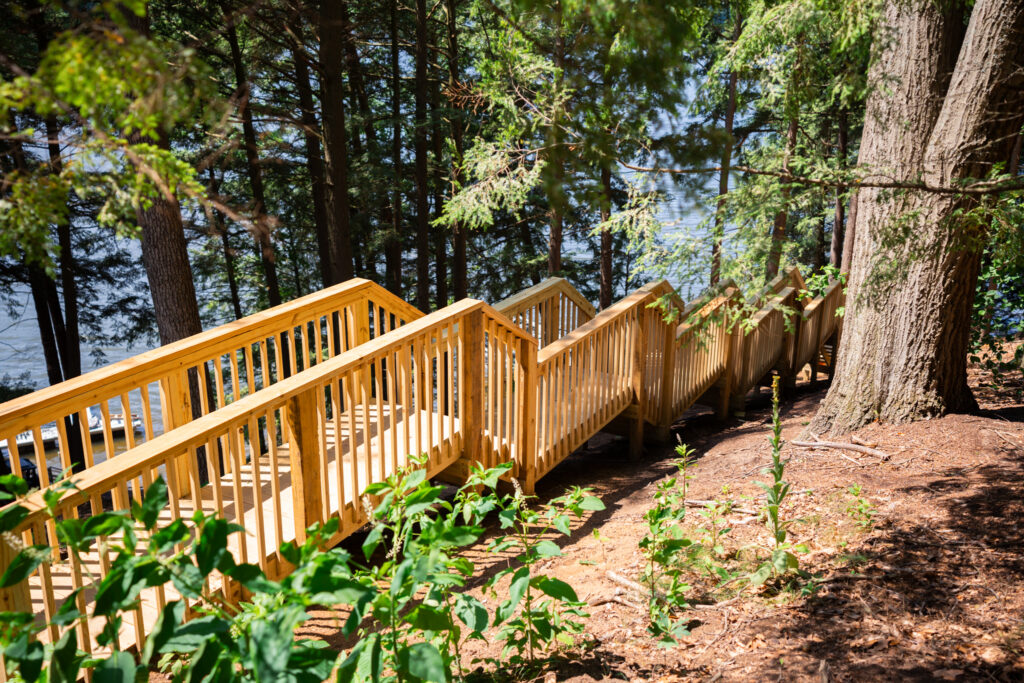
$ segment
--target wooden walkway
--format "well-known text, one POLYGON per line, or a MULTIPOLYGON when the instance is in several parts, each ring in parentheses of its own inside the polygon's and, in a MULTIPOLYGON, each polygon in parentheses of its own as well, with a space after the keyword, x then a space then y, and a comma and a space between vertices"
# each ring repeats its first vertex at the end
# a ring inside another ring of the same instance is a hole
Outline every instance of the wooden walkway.
MULTIPOLYGON (((512 473, 526 490, 600 430, 628 433, 633 455, 639 453, 646 429, 664 430, 696 401, 710 402, 722 415, 771 372, 791 376, 810 361, 813 372, 824 349, 834 357, 842 292, 838 285, 803 305, 796 296, 804 283, 792 268, 747 303, 758 309, 749 333, 727 323, 742 302, 738 289, 728 282, 714 295, 686 305, 665 282, 651 283, 598 314, 565 280, 552 279, 493 306, 467 299, 426 316, 369 282, 352 281, 0 406, 0 437, 30 432, 32 449, 14 447, 9 462, 17 473, 35 465, 45 486, 49 484, 41 432, 52 421, 62 434, 56 459, 65 464, 73 455, 74 417, 99 404, 107 444, 115 410, 133 415, 133 390, 145 424, 145 441, 74 476, 79 492, 60 503, 61 515, 76 516, 89 505, 95 513, 107 502, 123 508, 158 475, 167 479, 172 499, 162 522, 190 517, 197 507, 243 525, 248 533, 231 541, 238 561, 258 563, 271 578, 288 571, 277 550, 283 542, 304 540, 307 526, 337 516, 341 522, 334 542, 362 527, 366 520, 361 491, 409 463, 410 456, 425 453, 428 476, 460 481, 473 461, 489 466, 512 461, 512 473), (167 427, 163 435, 154 427, 159 413, 167 427)), ((41 618, 52 616, 64 597, 105 570, 108 559, 97 552, 78 567, 65 560, 41 567, 25 586, 0 592, 0 609, 30 605, 41 618)), ((124 623, 121 646, 141 645, 149 625, 167 600, 177 599, 165 589, 145 591, 139 611, 124 623)), ((19 531, 24 543, 52 543, 53 531, 38 492, 27 500, 32 511, 19 531)), ((239 587, 219 576, 209 588, 237 598, 239 587)), ((0 565, 11 560, 13 549, 0 542, 0 565)), ((97 630, 87 626, 80 642, 93 643, 97 630)))

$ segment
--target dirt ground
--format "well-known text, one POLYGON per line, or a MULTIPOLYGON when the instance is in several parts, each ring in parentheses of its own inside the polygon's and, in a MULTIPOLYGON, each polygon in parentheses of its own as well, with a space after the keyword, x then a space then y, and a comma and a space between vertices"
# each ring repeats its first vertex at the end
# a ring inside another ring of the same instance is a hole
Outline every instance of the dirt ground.
MULTIPOLYGON (((800 385, 784 402, 782 410, 786 478, 795 492, 782 507, 793 542, 807 545, 800 567, 817 577, 815 591, 752 589, 726 595, 695 576, 693 602, 718 601, 689 611, 691 634, 675 647, 661 648, 646 632, 646 612, 630 604, 638 597, 609 577, 609 572, 638 580, 645 564, 637 545, 647 529, 642 515, 650 508, 658 482, 675 473, 673 448, 652 446, 642 461, 628 461, 626 442, 610 437, 597 437, 538 484, 540 500, 558 496, 570 485, 591 486, 607 505, 558 541, 565 553, 540 569, 571 584, 591 607, 579 648, 564 650, 551 660, 545 680, 720 681, 1024 681, 1024 499, 1024 406, 1015 395, 1020 386, 993 392, 980 386, 981 374, 971 374, 982 410, 898 427, 870 425, 855 435, 889 456, 885 461, 857 452, 793 447, 824 394, 825 386, 800 385), (855 512, 860 499, 871 517, 855 512)), ((766 392, 748 402, 745 416, 721 425, 710 414, 694 411, 674 426, 672 435, 697 449, 688 498, 733 500, 737 509, 724 518, 731 530, 724 538, 727 551, 768 545, 769 536, 758 510, 763 492, 755 485, 769 461, 770 402, 766 392)), ((317 614, 303 629, 335 644, 337 615, 317 614)), ((477 642, 464 645, 465 663, 482 656, 500 657, 497 645, 477 642)), ((487 573, 504 565, 478 548, 471 557, 487 573)), ((693 509, 688 517, 704 522, 693 509)))

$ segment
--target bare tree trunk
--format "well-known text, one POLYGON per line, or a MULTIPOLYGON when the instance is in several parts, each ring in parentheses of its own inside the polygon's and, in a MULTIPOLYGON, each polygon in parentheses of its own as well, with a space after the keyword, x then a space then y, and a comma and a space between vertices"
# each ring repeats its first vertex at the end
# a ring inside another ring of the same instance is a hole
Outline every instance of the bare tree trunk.
MULTIPOLYGON (((441 217, 444 202, 443 139, 441 123, 441 113, 439 109, 440 97, 437 83, 440 81, 435 81, 431 90, 432 124, 432 137, 434 173, 434 195, 433 206, 435 219, 441 217)), ((448 305, 447 231, 442 225, 434 225, 433 230, 435 253, 435 299, 437 308, 442 308, 448 305)))
MULTIPOLYGON (((720 279, 722 242, 724 238, 726 196, 729 190, 729 178, 732 152, 735 144, 733 134, 737 102, 738 74, 734 69, 729 75, 727 103, 724 122, 724 129, 726 137, 726 143, 722 151, 718 198, 714 223, 712 241, 712 258, 710 280, 711 287, 717 285, 720 279)), ((741 14, 737 13, 732 39, 734 43, 738 40, 742 32, 743 19, 741 14)))
MULTIPOLYGON (((845 432, 875 419, 896 424, 976 406, 966 381, 966 359, 980 254, 975 246, 977 225, 964 222, 959 211, 973 204, 955 195, 915 192, 895 194, 860 188, 856 239, 853 245, 843 342, 833 385, 809 429, 815 432, 845 432)), ((886 88, 876 87, 869 98, 860 164, 879 173, 949 187, 964 179, 984 177, 996 162, 1005 160, 1012 137, 1024 118, 1020 65, 1024 59, 1024 0, 981 0, 974 5, 965 38, 961 39, 963 22, 959 10, 944 11, 926 0, 909 3, 892 0, 886 6, 884 23, 897 39, 887 42, 868 77, 876 84, 884 81, 886 88)))
MULTIPOLYGON (((835 201, 833 230, 831 238, 829 261, 831 265, 838 268, 842 265, 845 216, 845 200, 843 190, 838 188, 835 191, 835 201)), ((847 167, 848 145, 848 123, 846 110, 841 108, 837 116, 838 139, 837 152, 839 168, 844 171, 847 167)))
MULTIPOLYGON (((786 230, 788 218, 788 204, 791 194, 791 187, 787 184, 783 184, 781 191, 782 199, 782 206, 776 214, 771 235, 771 244, 768 257, 767 268, 767 277, 771 279, 777 275, 779 271, 783 246, 786 240, 786 230)), ((798 127, 798 120, 794 116, 788 125, 786 150, 783 163, 783 173, 789 173, 789 163, 790 159, 795 150, 798 127)))
MULTIPOLYGON (((562 146, 562 133, 561 128, 562 108, 559 104, 555 109, 552 119, 550 139, 552 151, 549 160, 551 170, 546 185, 546 191, 550 205, 551 219, 549 242, 548 276, 558 276, 562 270, 562 249, 566 195, 564 184, 565 171, 562 146)), ((564 28, 562 24, 562 11, 561 0, 556 0, 555 36, 554 43, 554 66, 557 72, 556 79, 556 97, 561 97, 564 78, 565 46, 564 28)))
MULTIPOLYGON (((613 296, 612 267, 612 236, 610 230, 606 227, 600 231, 600 280, 599 303, 601 310, 606 309, 611 305, 613 296)), ((611 169, 603 163, 600 170, 600 178, 602 191, 601 196, 600 216, 603 224, 610 219, 612 198, 611 193, 611 169)))
MULTIPOLYGON (((468 296, 467 241, 466 227, 456 223, 453 227, 453 279, 454 299, 458 301, 468 296)), ((459 80, 460 69, 459 64, 459 50, 456 0, 446 0, 449 84, 449 91, 454 97, 459 80)), ((453 176, 457 186, 461 186, 464 180, 462 168, 464 153, 463 122, 459 112, 453 112, 451 119, 451 131, 454 147, 454 157, 452 161, 453 176)), ((451 101, 448 105, 455 109, 455 102, 451 101)))
POLYGON ((315 114, 313 94, 309 72, 309 58, 303 40, 304 33, 300 21, 292 20, 291 29, 296 41, 292 53, 296 77, 296 83, 301 111, 300 115, 306 152, 306 166, 310 176, 313 204, 312 208, 320 266, 321 280, 324 288, 338 281, 335 276, 333 234, 328 227, 324 181, 324 166, 319 134, 319 125, 315 114))
MULTIPOLYGON (((212 213, 213 217, 213 229, 220 237, 225 263, 225 267, 233 313, 236 320, 243 317, 240 301, 233 251, 230 246, 229 234, 226 222, 223 215, 215 209, 212 213)), ((213 195, 218 194, 219 183, 212 166, 208 167, 209 191, 213 195)))
POLYGON ((264 188, 250 101, 252 92, 240 48, 234 19, 228 17, 226 36, 230 48, 236 83, 236 94, 240 116, 242 121, 247 171, 253 198, 252 211, 254 218, 257 245, 268 293, 268 300, 271 306, 279 305, 282 301, 276 267, 276 258, 271 238, 271 223, 267 215, 264 188))
POLYGON ((401 115, 401 79, 399 50, 398 1, 392 0, 390 4, 391 62, 392 98, 391 103, 392 125, 392 160, 393 170, 392 189, 391 228, 385 243, 385 278, 387 288, 398 296, 402 295, 402 196, 401 187, 402 165, 401 154, 402 150, 401 139, 402 122, 401 115))
POLYGON ((853 246, 856 235, 856 229, 858 209, 858 190, 852 190, 850 197, 850 204, 849 213, 847 217, 841 252, 841 259, 840 270, 841 274, 848 275, 850 271, 853 246))
POLYGON ((416 0, 415 52, 414 57, 415 68, 414 89, 414 143, 417 265, 416 304, 423 312, 429 310, 430 281, 429 276, 430 257, 429 244, 430 231, 428 205, 427 118, 427 71, 428 51, 427 6, 426 0, 416 0))
POLYGON ((324 140, 326 213, 328 230, 334 237, 335 277, 340 282, 354 277, 348 182, 348 145, 345 116, 344 91, 342 80, 343 45, 345 24, 341 3, 329 1, 321 3, 320 20, 320 52, 322 125, 324 140))

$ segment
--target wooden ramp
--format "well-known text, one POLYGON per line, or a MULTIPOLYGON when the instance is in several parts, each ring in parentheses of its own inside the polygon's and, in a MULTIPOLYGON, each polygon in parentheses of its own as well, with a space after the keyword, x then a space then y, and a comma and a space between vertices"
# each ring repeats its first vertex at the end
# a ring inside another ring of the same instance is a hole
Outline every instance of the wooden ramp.
MULTIPOLYGON (((73 517, 85 509, 124 508, 157 477, 166 477, 171 501, 160 522, 190 517, 198 508, 244 526, 247 532, 231 540, 236 561, 258 563, 272 579, 289 571, 279 554, 281 543, 304 540, 308 526, 336 517, 341 523, 332 543, 358 530, 368 520, 361 493, 422 454, 427 475, 460 482, 473 462, 488 468, 506 461, 525 491, 600 430, 624 422, 635 455, 648 426, 664 428, 697 401, 714 393, 716 408, 725 413, 731 395, 741 395, 771 372, 791 373, 837 348, 839 286, 808 302, 798 301, 799 273, 789 269, 754 299, 760 309, 745 332, 733 323, 741 298, 732 282, 692 303, 681 302, 667 282, 651 283, 598 314, 565 280, 551 279, 494 307, 468 299, 426 316, 367 285, 334 288, 297 306, 191 341, 113 366, 113 375, 95 374, 0 407, 0 437, 27 430, 34 436, 34 456, 45 459, 38 434, 49 419, 64 429, 66 419, 99 402, 107 420, 115 398, 130 407, 129 388, 157 384, 165 413, 178 401, 173 428, 159 435, 146 411, 146 440, 73 476, 79 490, 59 503, 58 514, 73 517)), ((42 620, 50 620, 65 597, 81 587, 80 609, 88 609, 93 596, 87 587, 108 569, 109 559, 100 548, 77 565, 62 557, 40 567, 26 583, 0 592, 0 608, 30 604, 42 620)), ((140 646, 159 609, 176 595, 166 587, 144 591, 140 608, 124 622, 121 646, 140 646)), ((16 532, 24 543, 54 545, 54 529, 38 491, 25 502, 31 512, 16 532)), ((209 587, 232 599, 240 597, 238 585, 218 574, 209 587)), ((93 645, 99 624, 88 624, 79 641, 93 645)), ((8 547, 0 555, 0 568, 13 557, 8 547)), ((60 629, 50 625, 45 637, 56 640, 60 629)), ((23 454, 14 450, 15 470, 23 454)), ((62 446, 61 462, 71 456, 62 446)))

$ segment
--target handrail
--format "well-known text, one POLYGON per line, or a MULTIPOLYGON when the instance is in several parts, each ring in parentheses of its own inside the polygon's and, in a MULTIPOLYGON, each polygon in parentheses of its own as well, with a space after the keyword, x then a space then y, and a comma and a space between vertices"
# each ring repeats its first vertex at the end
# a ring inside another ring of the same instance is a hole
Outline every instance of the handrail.
MULTIPOLYGON (((232 538, 231 552, 243 562, 256 562, 272 578, 289 571, 278 550, 283 542, 304 540, 307 526, 336 516, 340 523, 332 543, 360 528, 368 520, 361 492, 421 455, 428 476, 464 481, 469 464, 513 463, 512 474, 529 494, 538 480, 598 431, 628 422, 632 453, 643 441, 644 424, 664 428, 716 386, 719 412, 770 371, 789 372, 839 331, 835 311, 842 301, 842 288, 835 285, 800 309, 796 301, 800 274, 786 273, 772 287, 746 335, 730 324, 730 308, 742 306, 740 291, 731 280, 709 294, 684 303, 666 281, 649 283, 593 317, 583 307, 572 328, 541 348, 531 329, 483 302, 467 299, 425 316, 417 315, 361 281, 329 290, 328 301, 285 320, 308 329, 308 315, 322 315, 322 356, 281 377, 229 402, 218 382, 216 402, 203 402, 204 414, 85 470, 70 476, 79 489, 57 504, 58 516, 70 517, 130 506, 159 475, 167 478, 171 502, 163 521, 186 518, 202 509, 243 525, 248 534, 232 538), (664 296, 675 310, 668 320, 654 302, 664 296)), ((34 600, 36 613, 51 619, 58 601, 82 585, 83 573, 73 557, 68 564, 41 565, 28 583, 7 590, 24 590, 20 604, 34 600)), ((29 513, 15 532, 26 544, 51 543, 56 531, 48 517, 43 490, 27 497, 29 513)), ((124 639, 138 647, 167 597, 162 590, 148 589, 124 639)), ((554 281, 504 305, 508 312, 562 301, 567 283, 554 281)), ((267 345, 295 330, 259 326, 259 356, 247 355, 242 370, 251 378, 255 358, 266 372, 267 345)), ((102 543, 84 559, 94 575, 105 572, 107 546, 102 543)), ((219 575, 209 585, 229 599, 240 598, 240 587, 219 575)), ((250 331, 217 343, 255 345, 250 331)), ((188 365, 176 370, 179 389, 187 384, 188 365)), ((231 381, 241 376, 236 358, 231 381)), ((81 639, 91 643, 87 623, 81 639)))
MULTIPOLYGON (((526 342, 535 344, 535 340, 483 301, 464 299, 447 307, 426 315, 363 345, 346 351, 308 370, 284 379, 274 385, 273 391, 251 394, 229 404, 215 412, 200 417, 185 425, 140 444, 120 457, 99 463, 84 472, 73 474, 71 480, 77 490, 63 499, 62 506, 69 506, 87 501, 92 494, 102 491, 127 474, 136 475, 146 468, 155 466, 165 452, 182 450, 192 443, 202 444, 222 428, 223 424, 289 399, 320 385, 329 379, 365 360, 368 355, 386 353, 393 350, 408 338, 436 328, 440 321, 462 317, 474 311, 487 311, 492 319, 510 334, 526 342)), ((32 514, 46 510, 43 491, 35 491, 22 502, 31 514, 20 526, 19 531, 32 525, 32 514)))
POLYGON ((72 439, 80 445, 87 468, 96 464, 91 442, 94 435, 103 439, 103 459, 115 456, 114 434, 122 432, 127 448, 136 444, 135 430, 144 431, 146 439, 190 421, 194 414, 207 414, 246 394, 264 389, 292 374, 424 314, 370 280, 354 279, 92 371, 0 405, 0 439, 6 439, 8 451, 18 454, 7 463, 16 474, 23 475, 22 459, 38 473, 39 484, 46 486, 52 478, 45 450, 47 442, 55 442, 62 469, 72 466, 72 439))
POLYGON ((560 338, 580 325, 594 318, 597 312, 591 303, 574 287, 564 278, 550 277, 540 283, 515 294, 494 305, 494 309, 504 314, 511 320, 534 336, 544 346, 560 338))

